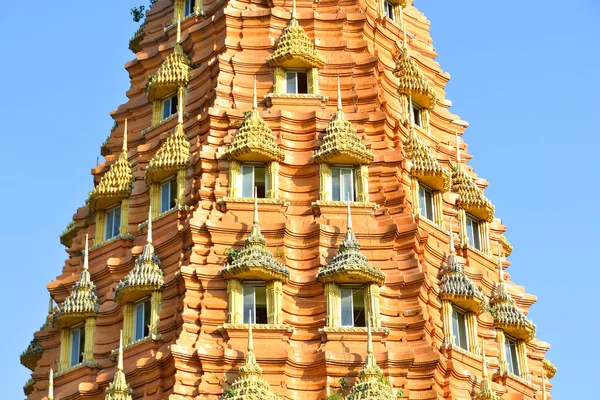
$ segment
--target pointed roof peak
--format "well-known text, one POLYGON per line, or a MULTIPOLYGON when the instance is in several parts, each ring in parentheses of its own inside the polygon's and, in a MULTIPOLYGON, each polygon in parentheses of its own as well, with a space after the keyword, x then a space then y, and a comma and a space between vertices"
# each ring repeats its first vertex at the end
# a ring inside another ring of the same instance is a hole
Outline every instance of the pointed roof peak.
POLYGON ((113 382, 110 383, 106 391, 105 400, 131 400, 132 389, 127 383, 125 374, 123 370, 123 334, 121 329, 120 334, 118 356, 117 370, 114 376, 113 382))
POLYGON ((49 379, 48 396, 48 400, 54 400, 54 373, 52 368, 51 367, 49 374, 49 379))
POLYGON ((369 321, 367 321, 367 354, 372 356, 373 352, 372 333, 371 325, 369 321))
POLYGON ((177 104, 178 120, 178 124, 181 125, 183 124, 184 108, 184 104, 183 87, 180 87, 178 91, 178 100, 177 104))
POLYGON ((253 311, 249 310, 249 314, 248 333, 248 343, 247 348, 248 352, 252 352, 253 350, 253 344, 252 325, 252 312, 253 311))
POLYGON ((177 23, 177 27, 176 44, 178 44, 178 46, 181 42, 181 18, 178 18, 177 23))

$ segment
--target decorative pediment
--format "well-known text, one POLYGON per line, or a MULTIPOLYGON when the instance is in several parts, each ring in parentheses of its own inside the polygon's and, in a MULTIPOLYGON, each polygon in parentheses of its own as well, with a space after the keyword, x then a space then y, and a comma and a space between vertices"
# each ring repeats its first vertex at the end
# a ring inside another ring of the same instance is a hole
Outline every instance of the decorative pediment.
POLYGON ((169 136, 150 161, 146 170, 146 181, 150 183, 155 182, 159 182, 166 178, 170 175, 179 170, 186 169, 188 165, 190 157, 190 143, 184 131, 182 120, 177 126, 175 132, 169 136))
POLYGON ((317 280, 321 282, 352 283, 374 283, 380 286, 385 282, 385 274, 375 266, 369 264, 367 257, 360 252, 360 245, 356 238, 352 227, 349 202, 348 204, 348 228, 343 241, 340 245, 338 253, 334 257, 331 263, 321 268, 317 275, 317 280))
POLYGON ((179 21, 178 23, 177 41, 172 54, 165 59, 155 74, 148 77, 147 92, 150 101, 161 99, 180 87, 185 87, 188 83, 190 78, 191 62, 188 56, 184 52, 180 43, 181 37, 179 21))
POLYGON ((95 291, 95 286, 92 282, 88 267, 88 236, 86 235, 85 243, 83 271, 79 280, 75 283, 69 296, 63 302, 58 310, 53 317, 53 324, 59 328, 71 325, 84 320, 87 318, 96 316, 99 310, 99 301, 95 291))
POLYGON ((316 50, 314 45, 304 30, 299 24, 296 18, 295 0, 293 4, 292 18, 280 37, 275 51, 267 60, 272 67, 311 67, 320 68, 326 63, 321 54, 316 50))
MULTIPOLYGON (((115 290, 115 301, 122 304, 128 302, 134 301, 163 288, 164 284, 164 275, 160 265, 160 261, 156 255, 152 242, 152 217, 148 218, 148 234, 147 241, 140 256, 136 259, 134 268, 126 276, 124 280, 119 282, 115 290)), ((151 209, 148 214, 151 216, 151 209)))
POLYGON ((415 60, 411 58, 409 51, 407 47, 403 47, 395 63, 394 75, 399 78, 398 92, 411 98, 420 106, 430 110, 434 108, 436 99, 436 95, 434 91, 430 86, 428 80, 423 73, 415 60))
POLYGON ((121 330, 120 336, 119 349, 117 371, 114 377, 113 382, 110 383, 106 391, 105 400, 132 400, 132 390, 130 386, 126 381, 126 377, 123 371, 123 335, 121 330))
POLYGON ((497 287, 495 292, 490 301, 491 310, 494 318, 494 327, 501 329, 507 334, 517 339, 529 341, 535 337, 536 326, 527 318, 523 312, 518 309, 511 295, 507 292, 503 278, 503 274, 501 265, 499 265, 500 282, 497 287))
POLYGON ((358 135, 356 130, 348 120, 342 110, 340 85, 338 77, 338 109, 332 120, 326 130, 321 146, 315 154, 314 158, 317 163, 325 162, 332 163, 369 164, 373 161, 374 157, 372 151, 368 150, 365 144, 358 135))
POLYGON ((110 167, 108 171, 102 176, 99 183, 89 195, 88 203, 93 210, 101 209, 129 196, 131 192, 133 183, 132 166, 128 159, 127 142, 127 119, 125 122, 123 142, 123 149, 118 158, 110 167))
POLYGON ((279 398, 272 390, 270 386, 262 377, 262 369, 257 362, 256 357, 253 351, 253 345, 251 315, 250 316, 248 327, 248 350, 244 362, 239 370, 239 376, 225 393, 221 396, 221 400, 278 400, 279 398))
POLYGON ((287 281, 289 277, 289 270, 283 265, 276 261, 274 256, 269 252, 266 246, 266 240, 262 234, 258 222, 258 213, 257 200, 255 196, 254 213, 254 221, 249 235, 245 240, 243 248, 236 254, 232 255, 230 259, 221 271, 222 276, 226 279, 255 279, 268 281, 275 280, 287 281))
POLYGON ((428 146, 419 139, 417 131, 411 127, 408 137, 403 147, 406 158, 411 161, 411 167, 410 171, 411 175, 418 177, 421 181, 435 190, 446 191, 450 189, 450 172, 446 168, 442 167, 437 158, 432 155, 428 146))
POLYGON ((371 329, 369 324, 368 331, 367 355, 365 363, 359 373, 358 381, 351 390, 346 399, 349 400, 395 400, 399 397, 394 391, 390 384, 386 381, 384 373, 377 364, 373 354, 371 329))
POLYGON ((490 201, 485 196, 483 190, 478 187, 472 177, 468 175, 462 168, 460 163, 453 171, 452 178, 452 190, 459 195, 456 206, 483 220, 490 222, 493 220, 494 214, 494 207, 490 201))
POLYGON ((256 78, 254 78, 253 105, 253 109, 245 117, 240 127, 234 136, 233 140, 223 155, 229 160, 248 161, 283 161, 284 157, 284 153, 277 144, 271 130, 261 117, 257 109, 256 88, 256 78))
POLYGON ((20 360, 21 364, 32 371, 34 371, 38 361, 41 359, 44 349, 38 340, 35 337, 30 343, 26 350, 20 355, 20 360))

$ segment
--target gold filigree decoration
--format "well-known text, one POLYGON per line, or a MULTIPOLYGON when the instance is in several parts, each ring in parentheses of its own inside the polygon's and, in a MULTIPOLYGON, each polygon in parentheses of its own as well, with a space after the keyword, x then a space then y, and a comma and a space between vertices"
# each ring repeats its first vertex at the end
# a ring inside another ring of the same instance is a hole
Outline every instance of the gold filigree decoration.
POLYGON ((35 338, 33 338, 30 343, 26 350, 20 355, 20 360, 21 364, 33 372, 38 362, 41 358, 44 350, 40 342, 35 338))
POLYGON ((289 277, 289 270, 283 265, 276 261, 274 256, 269 252, 266 246, 266 240, 262 234, 260 228, 258 221, 258 210, 257 201, 255 195, 254 212, 254 221, 249 235, 245 240, 243 248, 236 255, 232 256, 232 260, 226 263, 224 267, 221 271, 222 276, 226 279, 236 278, 241 279, 261 279, 266 281, 273 280, 287 281, 289 277))
POLYGON ((351 390, 346 399, 349 400, 394 400, 399 397, 385 378, 384 373, 378 365, 373 354, 372 339, 371 329, 369 325, 367 332, 368 332, 367 355, 365 363, 359 373, 358 381, 351 390))
POLYGON ((380 286, 384 284, 386 275, 374 265, 369 264, 367 257, 360 252, 360 245, 357 240, 352 227, 350 204, 347 202, 347 231, 337 253, 334 257, 331 263, 321 268, 318 272, 316 277, 318 281, 323 282, 350 283, 374 283, 380 286))
POLYGON ((129 384, 127 384, 125 375, 123 371, 123 335, 121 330, 120 336, 119 353, 117 371, 112 382, 110 384, 106 391, 105 400, 132 400, 132 390, 129 384))
POLYGON ((239 376, 225 393, 221 397, 222 400, 278 400, 279 398, 276 394, 272 392, 271 388, 267 382, 262 379, 262 369, 257 362, 256 357, 253 351, 252 317, 250 313, 248 328, 248 350, 243 363, 239 370, 239 376))
POLYGON ((72 220, 67 226, 60 236, 60 243, 69 248, 70 248, 72 244, 72 240, 77 236, 77 229, 75 221, 72 220))
POLYGON ((315 154, 314 158, 317 163, 327 162, 332 163, 337 163, 369 164, 373 161, 374 157, 372 152, 368 150, 365 144, 358 135, 356 130, 348 120, 342 110, 340 85, 338 77, 338 109, 332 120, 326 129, 322 143, 319 149, 315 154))
POLYGON ((503 273, 500 256, 499 259, 499 283, 494 294, 490 300, 490 304, 494 321, 494 327, 501 329, 506 333, 518 339, 529 341, 535 337, 536 327, 525 315, 523 312, 518 309, 512 297, 506 289, 505 283, 503 279, 503 273))
POLYGON ((144 21, 137 30, 132 37, 129 42, 129 48, 133 53, 137 53, 141 51, 142 51, 142 47, 140 45, 141 41, 145 38, 145 33, 146 21, 144 21))
POLYGON ((173 134, 169 136, 150 161, 146 170, 146 180, 149 182, 155 182, 160 180, 159 178, 166 175, 171 172, 187 168, 190 157, 190 143, 183 129, 183 124, 180 123, 173 134))
POLYGON ((53 324, 58 327, 67 326, 72 322, 87 319, 85 318, 96 316, 99 311, 99 301, 95 291, 95 286, 91 280, 88 265, 88 235, 86 235, 85 244, 83 270, 79 279, 74 285, 70 294, 63 302, 58 310, 53 316, 53 324))
POLYGON ((271 130, 261 117, 257 109, 256 88, 256 76, 254 79, 253 102, 253 109, 245 117, 238 131, 235 135, 232 142, 224 153, 225 157, 230 160, 238 160, 243 161, 247 160, 256 161, 283 161, 284 157, 284 153, 277 144, 271 130))
POLYGON ((545 372, 548 379, 552 379, 555 375, 557 371, 557 368, 553 363, 546 359, 545 358, 542 362, 542 366, 545 372))
POLYGON ((504 254, 506 257, 510 256, 513 250, 513 247, 508 240, 504 234, 503 233, 500 237, 500 243, 502 246, 504 253, 504 254))
POLYGON ((407 47, 403 47, 395 63, 394 75, 399 78, 399 83, 398 92, 412 98, 417 104, 430 110, 434 108, 436 100, 436 95, 434 91, 430 86, 428 80, 423 73, 415 60, 411 58, 409 51, 407 47))
POLYGON ((455 167, 452 174, 452 190, 459 195, 456 203, 457 207, 461 208, 489 222, 493 221, 494 215, 494 207, 490 201, 485 196, 483 190, 478 187, 472 177, 463 170, 460 163, 455 167))
POLYGON ((296 7, 294 1, 293 5, 292 18, 280 37, 275 51, 267 60, 272 67, 278 66, 285 67, 297 67, 299 66, 321 68, 326 63, 321 54, 316 50, 314 45, 304 30, 299 24, 296 18, 296 7))
POLYGON ((120 281, 115 290, 114 298, 116 302, 123 303, 128 301, 131 294, 136 293, 135 300, 154 291, 161 290, 164 285, 164 275, 160 265, 160 261, 156 255, 152 241, 152 227, 151 208, 149 211, 147 241, 140 256, 136 259, 134 268, 128 273, 123 281, 120 281))
POLYGON ((411 127, 406 141, 403 146, 404 151, 407 159, 411 160, 412 166, 410 171, 412 175, 421 178, 426 181, 433 189, 447 191, 450 189, 450 172, 447 168, 442 167, 437 158, 432 155, 428 146, 419 139, 417 131, 411 127))

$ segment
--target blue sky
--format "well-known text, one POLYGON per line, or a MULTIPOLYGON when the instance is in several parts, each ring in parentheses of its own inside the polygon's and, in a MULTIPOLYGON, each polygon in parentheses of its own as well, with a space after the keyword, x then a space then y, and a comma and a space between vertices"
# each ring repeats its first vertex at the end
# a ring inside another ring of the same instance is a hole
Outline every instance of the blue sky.
MULTIPOLYGON (((596 360, 600 355, 595 338, 599 330, 596 288, 598 268, 596 229, 600 222, 597 209, 599 196, 597 156, 600 143, 594 97, 600 90, 598 75, 600 32, 600 6, 596 0, 532 0, 508 3, 468 0, 456 2, 415 0, 432 24, 432 35, 442 68, 452 75, 446 94, 453 103, 452 111, 471 123, 465 136, 476 172, 491 182, 486 192, 508 229, 507 236, 516 249, 510 258, 512 279, 540 298, 529 314, 538 327, 538 337, 553 344, 548 356, 559 368, 552 392, 555 398, 600 399, 596 387, 596 360)), ((23 398, 22 388, 30 372, 19 364, 19 355, 46 317, 48 295, 45 285, 60 273, 66 254, 58 238, 77 207, 83 205, 93 185, 90 169, 95 165, 101 145, 113 125, 109 112, 126 101, 125 92, 130 87, 124 64, 135 56, 127 48, 129 39, 137 27, 129 15, 129 8, 138 2, 113 0, 89 5, 73 1, 44 3, 38 13, 28 2, 0 1, 0 30, 4 43, 0 74, 3 92, 0 109, 9 113, 3 119, 3 144, 0 148, 0 204, 6 224, 0 235, 3 275, 0 340, 5 344, 4 359, 0 366, 4 398, 23 398)))

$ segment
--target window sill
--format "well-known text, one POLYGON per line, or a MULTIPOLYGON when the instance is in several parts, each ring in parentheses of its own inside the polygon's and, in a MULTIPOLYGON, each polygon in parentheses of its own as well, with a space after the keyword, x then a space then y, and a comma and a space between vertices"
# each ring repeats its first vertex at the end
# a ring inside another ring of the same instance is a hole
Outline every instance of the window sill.
MULTIPOLYGON (((157 123, 146 128, 141 131, 141 136, 144 137, 149 132, 161 126, 166 124, 171 121, 176 120, 177 120, 178 114, 176 113, 164 119, 163 119, 157 123)), ((184 117, 188 119, 190 118, 190 117, 189 113, 185 112, 184 113, 184 117)))
MULTIPOLYGON (((342 201, 323 200, 319 200, 312 203, 313 211, 319 214, 327 213, 328 214, 335 214, 346 215, 347 211, 347 203, 342 201)), ((350 202, 350 205, 353 215, 369 215, 380 208, 378 204, 370 202, 350 202)))
POLYGON ((91 368, 96 368, 100 369, 101 365, 96 361, 90 362, 84 361, 84 362, 71 366, 66 369, 62 371, 60 371, 54 374, 55 379, 61 376, 86 367, 91 368))
MULTIPOLYGON (((540 386, 532 383, 529 379, 524 378, 507 371, 497 372, 493 375, 493 380, 511 380, 516 383, 524 386, 536 392, 541 390, 540 386)), ((506 385, 506 382, 503 383, 506 385)))
MULTIPOLYGON (((285 340, 289 339, 295 330, 294 327, 287 324, 252 324, 252 329, 255 340, 257 339, 281 340, 285 340)), ((232 339, 247 339, 248 335, 248 324, 226 323, 217 327, 226 342, 232 339)))
MULTIPOLYGON (((232 197, 226 196, 217 201, 221 204, 234 203, 254 203, 255 199, 250 197, 232 197)), ((284 205, 286 206, 290 204, 279 198, 256 198, 258 204, 273 204, 284 205)))
POLYGON ((276 106, 298 106, 298 100, 302 100, 301 105, 308 106, 318 106, 325 105, 329 101, 329 97, 319 94, 300 94, 278 93, 269 93, 266 97, 268 107, 275 105, 276 106))
MULTIPOLYGON (((154 222, 161 219, 166 216, 183 210, 185 212, 190 208, 186 205, 183 206, 176 206, 168 210, 161 213, 157 216, 152 218, 153 223, 154 222)), ((138 227, 139 232, 140 231, 148 225, 148 221, 147 220, 137 225, 139 226, 138 227)))
POLYGON ((93 245, 89 250, 90 252, 107 245, 121 240, 133 240, 134 238, 135 237, 131 234, 127 233, 128 234, 120 234, 114 237, 99 243, 93 245))
MULTIPOLYGON (((145 337, 129 343, 128 344, 124 344, 123 348, 123 352, 124 352, 130 349, 141 345, 150 342, 154 342, 161 341, 164 337, 159 333, 157 334, 152 334, 145 337)), ((116 361, 118 356, 119 349, 117 348, 112 350, 110 356, 112 361, 116 361)))
MULTIPOLYGON (((204 11, 200 10, 197 14, 195 11, 190 14, 189 15, 184 17, 181 21, 181 25, 188 20, 202 16, 206 15, 204 11)), ((164 32, 167 32, 177 27, 177 23, 172 23, 164 28, 164 32)))
MULTIPOLYGON (((266 330, 273 331, 294 332, 294 328, 290 325, 286 324, 252 324, 252 330, 262 331, 266 330)), ((248 331, 249 327, 247 323, 226 323, 218 327, 218 330, 222 331, 225 330, 241 330, 248 331)))
MULTIPOLYGON (((325 327, 318 330, 324 341, 339 341, 343 340, 348 341, 357 341, 361 342, 364 341, 368 329, 365 327, 325 327)), ((382 339, 388 336, 390 332, 389 328, 385 327, 380 327, 378 328, 372 328, 372 335, 373 337, 382 339)))
MULTIPOLYGON (((457 346, 452 343, 448 344, 443 344, 442 346, 442 350, 444 350, 452 352, 456 352, 475 360, 480 364, 482 360, 482 356, 478 354, 473 353, 468 350, 464 349, 461 347, 457 346)), ((453 358, 451 353, 450 352, 449 358, 453 358)))

